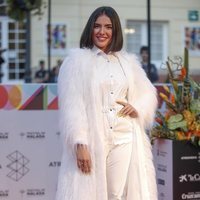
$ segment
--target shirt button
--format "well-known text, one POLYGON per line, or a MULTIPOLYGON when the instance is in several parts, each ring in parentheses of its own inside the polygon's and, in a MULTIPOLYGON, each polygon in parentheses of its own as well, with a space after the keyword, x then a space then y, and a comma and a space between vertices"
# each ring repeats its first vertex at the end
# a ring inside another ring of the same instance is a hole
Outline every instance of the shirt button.
POLYGON ((111 78, 113 78, 113 75, 110 75, 111 78))
POLYGON ((111 125, 110 129, 114 128, 112 127, 111 125))
POLYGON ((110 94, 115 94, 112 92, 110 92, 110 94))
POLYGON ((109 110, 112 111, 112 109, 109 110))

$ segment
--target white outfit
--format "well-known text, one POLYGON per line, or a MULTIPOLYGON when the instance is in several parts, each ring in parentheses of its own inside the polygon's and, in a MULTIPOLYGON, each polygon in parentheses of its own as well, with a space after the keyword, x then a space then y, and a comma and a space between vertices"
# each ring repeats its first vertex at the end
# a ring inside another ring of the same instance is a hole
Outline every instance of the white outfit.
POLYGON ((106 172, 107 182, 108 200, 122 200, 126 199, 127 191, 126 183, 127 181, 127 176, 131 158, 132 148, 132 143, 130 142, 128 143, 121 144, 115 145, 108 145, 107 149, 108 153, 106 159, 106 172))
POLYGON ((105 146, 106 150, 105 158, 106 166, 106 173, 108 193, 108 200, 121 200, 124 194, 124 199, 126 194, 125 187, 127 178, 128 170, 131 158, 132 146, 132 135, 133 125, 129 116, 124 117, 120 117, 116 114, 124 107, 116 103, 116 100, 120 100, 127 103, 128 85, 128 81, 121 65, 117 57, 111 53, 110 54, 106 54, 99 49, 95 47, 91 50, 96 54, 97 58, 96 68, 97 74, 96 81, 97 79, 99 83, 99 89, 102 95, 102 109, 104 121, 105 146))
POLYGON ((120 100, 127 103, 128 85, 128 81, 121 65, 118 59, 115 55, 111 54, 106 54, 99 49, 95 47, 92 50, 95 54, 97 58, 96 67, 97 74, 96 72, 97 77, 95 77, 99 84, 99 90, 102 96, 102 112, 104 116, 105 133, 105 137, 106 143, 113 144, 120 144, 127 143, 132 141, 132 130, 133 126, 131 120, 129 116, 125 117, 120 117, 116 114, 124 107, 116 103, 116 100, 120 100))
MULTIPOLYGON (((98 70, 100 65, 96 53, 89 49, 75 49, 70 51, 68 56, 61 66, 58 81, 59 102, 60 110, 60 128, 63 139, 63 150, 62 163, 59 175, 56 200, 108 200, 107 182, 105 156, 108 151, 105 147, 106 136, 105 134, 105 115, 102 111, 105 105, 102 100, 104 96, 99 88, 98 70), (77 168, 74 145, 78 143, 87 144, 91 155, 92 163, 92 171, 90 175, 85 175, 77 168)), ((128 92, 125 99, 138 111, 139 118, 131 118, 132 125, 132 147, 130 163, 128 167, 128 178, 126 182, 127 186, 126 196, 125 200, 157 200, 157 193, 154 167, 152 161, 151 145, 147 136, 144 130, 152 125, 157 104, 156 91, 146 76, 135 56, 122 52, 116 52, 115 56, 119 59, 128 83, 128 92)), ((112 157, 117 157, 116 154, 112 157)))

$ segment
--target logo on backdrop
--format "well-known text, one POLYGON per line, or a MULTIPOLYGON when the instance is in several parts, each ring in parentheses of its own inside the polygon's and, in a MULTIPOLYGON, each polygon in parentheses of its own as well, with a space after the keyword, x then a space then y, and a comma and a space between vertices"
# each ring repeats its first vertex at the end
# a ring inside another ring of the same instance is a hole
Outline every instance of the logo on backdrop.
POLYGON ((188 160, 186 161, 191 160, 197 160, 197 162, 200 162, 200 153, 199 151, 198 155, 187 156, 183 156, 182 155, 181 160, 188 160))
POLYGON ((165 185, 165 180, 158 178, 157 181, 159 185, 165 185))
POLYGON ((200 162, 200 152, 198 152, 198 162, 200 162))
POLYGON ((7 132, 0 132, 0 139, 8 139, 9 135, 9 133, 7 132))
POLYGON ((185 182, 200 182, 200 174, 196 173, 196 174, 191 175, 193 174, 186 174, 179 176, 179 182, 182 182, 180 183, 185 182))
POLYGON ((41 189, 27 189, 26 194, 28 196, 44 196, 45 194, 45 189, 43 188, 41 189))
POLYGON ((181 199, 185 200, 186 199, 191 199, 198 200, 200 197, 200 192, 189 192, 187 193, 188 194, 184 193, 181 195, 181 199))
POLYGON ((21 190, 20 192, 23 198, 25 195, 29 197, 31 197, 35 196, 33 197, 38 196, 44 196, 45 194, 45 189, 44 188, 40 189, 33 189, 21 190))
POLYGON ((16 181, 18 181, 23 177, 29 172, 29 168, 28 170, 27 165, 29 162, 29 161, 23 154, 18 151, 16 151, 12 153, 7 156, 7 157, 10 161, 10 162, 7 166, 10 170, 9 174, 7 174, 7 178, 8 177, 13 180, 16 181))
POLYGON ((61 165, 61 161, 53 161, 49 163, 49 167, 60 167, 61 165))
POLYGON ((20 134, 21 138, 27 137, 25 138, 29 139, 44 139, 46 134, 44 131, 30 131, 26 132, 21 132, 20 134))
POLYGON ((10 196, 9 195, 9 190, 0 190, 0 199, 2 196, 2 198, 10 196))
POLYGON ((162 164, 158 164, 157 167, 158 171, 165 172, 167 172, 167 166, 162 164))
POLYGON ((159 149, 157 149, 157 156, 164 157, 166 157, 167 154, 168 153, 159 149))

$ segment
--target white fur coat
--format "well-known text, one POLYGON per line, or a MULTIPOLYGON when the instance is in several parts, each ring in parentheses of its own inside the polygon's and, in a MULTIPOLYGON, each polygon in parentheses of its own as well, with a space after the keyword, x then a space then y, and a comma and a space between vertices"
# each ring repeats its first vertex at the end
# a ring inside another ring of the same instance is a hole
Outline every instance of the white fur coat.
MULTIPOLYGON (((63 150, 62 163, 59 175, 56 200, 107 200, 106 171, 106 164, 104 160, 104 148, 103 144, 104 139, 102 119, 102 114, 101 95, 97 87, 97 83, 94 81, 96 56, 90 49, 72 49, 64 61, 61 67, 58 80, 58 87, 60 111, 60 128, 63 139, 63 150), (74 146, 77 143, 87 144, 91 153, 92 163, 92 171, 91 175, 85 175, 81 173, 77 167, 74 146)), ((151 127, 157 105, 156 90, 147 78, 136 57, 125 52, 117 52, 116 54, 120 61, 129 83, 128 102, 139 112, 139 118, 133 120, 134 125, 133 136, 133 147, 131 163, 129 168, 128 183, 127 200, 157 200, 156 180, 154 168, 152 160, 151 146, 148 138, 144 130, 151 127)))

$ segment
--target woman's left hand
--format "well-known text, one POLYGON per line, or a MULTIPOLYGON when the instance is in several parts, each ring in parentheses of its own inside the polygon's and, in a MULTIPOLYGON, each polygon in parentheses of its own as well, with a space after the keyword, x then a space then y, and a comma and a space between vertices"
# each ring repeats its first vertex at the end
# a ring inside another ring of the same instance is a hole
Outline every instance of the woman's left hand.
POLYGON ((136 109, 131 105, 128 103, 121 101, 117 101, 115 102, 123 106, 124 106, 118 113, 119 116, 124 116, 122 117, 126 116, 129 116, 133 118, 137 118, 138 117, 138 113, 136 109))

